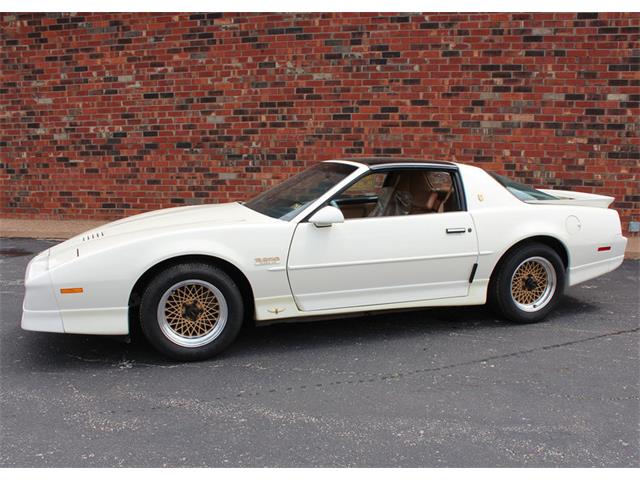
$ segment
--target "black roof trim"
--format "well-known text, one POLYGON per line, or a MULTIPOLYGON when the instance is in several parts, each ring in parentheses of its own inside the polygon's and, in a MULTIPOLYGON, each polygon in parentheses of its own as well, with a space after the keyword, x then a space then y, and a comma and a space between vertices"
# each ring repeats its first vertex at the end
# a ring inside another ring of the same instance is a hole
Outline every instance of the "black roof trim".
POLYGON ((458 171, 457 165, 451 163, 439 162, 395 162, 391 163, 383 163, 369 166, 370 171, 402 170, 431 168, 452 171, 458 171))
POLYGON ((391 157, 357 157, 353 158, 334 159, 337 161, 348 161, 362 164, 370 167, 371 170, 379 170, 391 168, 422 168, 431 166, 436 167, 440 167, 453 170, 457 170, 457 166, 452 162, 422 159, 391 157))

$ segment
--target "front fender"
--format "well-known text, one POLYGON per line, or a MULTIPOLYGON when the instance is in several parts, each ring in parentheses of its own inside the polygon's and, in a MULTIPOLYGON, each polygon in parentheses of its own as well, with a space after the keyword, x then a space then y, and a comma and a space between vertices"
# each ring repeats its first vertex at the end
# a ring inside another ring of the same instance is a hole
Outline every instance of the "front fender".
POLYGON ((96 333, 123 334, 128 333, 128 303, 133 287, 142 275, 157 264, 175 257, 190 255, 211 256, 225 261, 233 265, 247 277, 256 296, 276 296, 290 293, 285 271, 254 264, 254 259, 260 257, 278 257, 285 264, 289 242, 294 226, 286 222, 279 222, 274 224, 230 226, 204 228, 182 229, 178 232, 163 232, 151 235, 120 236, 116 239, 100 239, 79 248, 76 256, 54 266, 49 272, 55 297, 61 313, 66 332, 85 333, 96 333), (69 288, 82 289, 82 293, 68 294, 60 291, 69 288))

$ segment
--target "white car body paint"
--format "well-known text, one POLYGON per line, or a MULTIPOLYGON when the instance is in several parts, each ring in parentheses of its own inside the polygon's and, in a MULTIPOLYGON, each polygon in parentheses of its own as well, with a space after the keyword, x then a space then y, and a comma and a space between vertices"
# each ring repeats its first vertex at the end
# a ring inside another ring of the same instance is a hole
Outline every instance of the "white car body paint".
POLYGON ((538 236, 554 237, 568 252, 567 282, 571 286, 611 271, 622 263, 626 244, 617 212, 607 208, 613 198, 585 193, 562 192, 562 201, 529 203, 521 202, 482 169, 467 165, 457 164, 466 197, 467 211, 404 216, 351 219, 321 229, 304 220, 340 189, 370 169, 367 165, 352 161, 339 161, 358 167, 352 174, 315 201, 289 222, 265 216, 237 203, 172 208, 142 214, 116 221, 72 238, 36 256, 27 266, 22 328, 29 330, 72 333, 125 335, 129 333, 129 300, 135 284, 145 272, 166 260, 191 255, 213 257, 232 265, 245 276, 252 288, 256 322, 286 318, 344 314, 356 312, 436 306, 485 304, 490 277, 498 261, 512 246, 525 239, 538 236), (60 294, 64 288, 83 288, 82 294, 60 294), (466 229, 465 233, 446 234, 446 228, 466 229), (474 263, 477 267, 472 283, 470 277, 474 263), (598 251, 599 246, 610 246, 608 251, 598 251))
POLYGON ((302 311, 344 308, 468 296, 470 272, 477 260, 477 245, 474 233, 449 235, 445 232, 448 226, 472 230, 473 223, 469 212, 451 212, 440 214, 430 214, 352 219, 328 228, 318 228, 309 222, 298 225, 292 242, 288 260, 289 280, 296 303, 302 311))

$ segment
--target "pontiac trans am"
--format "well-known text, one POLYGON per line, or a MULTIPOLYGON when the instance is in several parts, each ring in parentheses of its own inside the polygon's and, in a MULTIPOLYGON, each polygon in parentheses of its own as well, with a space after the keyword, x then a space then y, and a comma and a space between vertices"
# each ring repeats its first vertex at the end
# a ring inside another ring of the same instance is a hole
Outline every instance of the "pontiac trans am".
POLYGON ((361 158, 321 162, 248 201, 172 208, 132 216, 79 235, 38 254, 27 266, 22 324, 24 330, 83 334, 126 335, 139 326, 150 343, 159 351, 178 360, 207 359, 226 348, 237 336, 244 322, 265 322, 294 317, 338 316, 359 312, 428 307, 489 304, 504 318, 521 324, 541 321, 556 305, 565 288, 614 270, 622 263, 626 244, 617 212, 608 208, 614 198, 586 193, 533 188, 469 165, 433 161, 361 158))

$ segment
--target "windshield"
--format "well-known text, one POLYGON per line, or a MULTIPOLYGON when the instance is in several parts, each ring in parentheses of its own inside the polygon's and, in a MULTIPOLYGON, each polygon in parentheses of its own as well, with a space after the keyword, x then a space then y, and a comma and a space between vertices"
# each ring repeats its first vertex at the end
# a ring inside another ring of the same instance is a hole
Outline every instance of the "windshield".
POLYGON ((250 200, 243 205, 265 215, 282 220, 291 220, 307 206, 324 194, 356 170, 354 166, 336 163, 319 163, 290 178, 250 200))
POLYGON ((554 200, 558 198, 556 197, 510 179, 504 176, 499 175, 492 172, 487 172, 496 180, 511 193, 519 199, 523 201, 540 200, 554 200))

